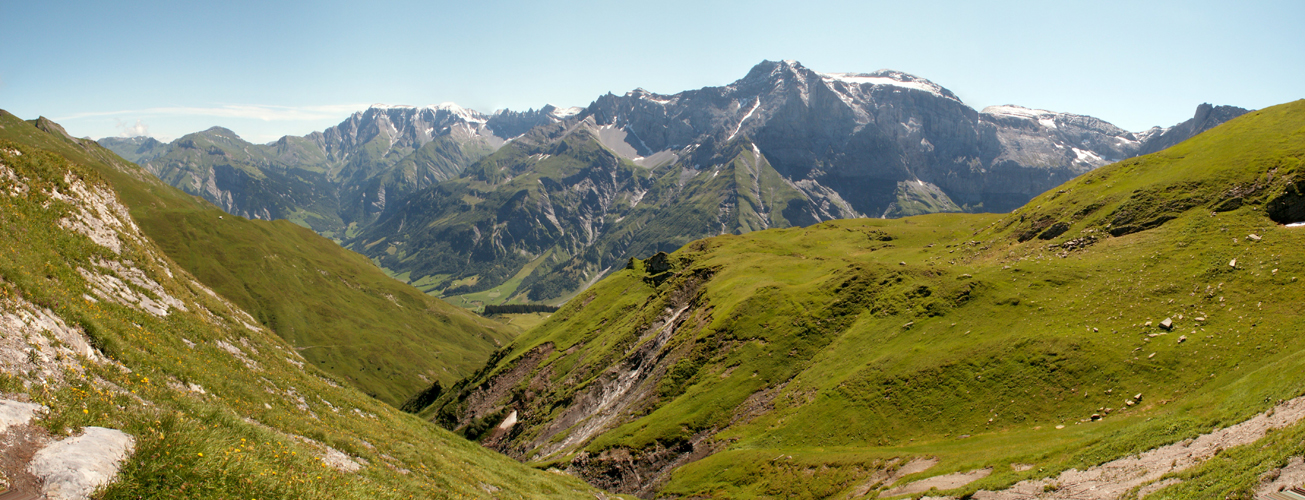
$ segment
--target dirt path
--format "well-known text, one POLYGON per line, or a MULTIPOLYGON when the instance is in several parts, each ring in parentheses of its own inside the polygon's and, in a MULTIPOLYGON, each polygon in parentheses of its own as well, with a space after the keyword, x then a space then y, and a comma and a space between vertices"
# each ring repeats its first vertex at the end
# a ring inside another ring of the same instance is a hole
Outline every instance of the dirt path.
POLYGON ((1133 489, 1154 483, 1166 474, 1191 468, 1214 456, 1217 451, 1252 443, 1263 437, 1269 430, 1282 428, 1294 424, 1305 417, 1305 395, 1281 404, 1244 422, 1197 437, 1154 449, 1137 455, 1120 458, 1082 471, 1075 469, 1065 471, 1055 478, 1022 481, 1005 490, 995 491, 980 491, 972 496, 976 500, 1055 499, 1114 499, 1133 489))

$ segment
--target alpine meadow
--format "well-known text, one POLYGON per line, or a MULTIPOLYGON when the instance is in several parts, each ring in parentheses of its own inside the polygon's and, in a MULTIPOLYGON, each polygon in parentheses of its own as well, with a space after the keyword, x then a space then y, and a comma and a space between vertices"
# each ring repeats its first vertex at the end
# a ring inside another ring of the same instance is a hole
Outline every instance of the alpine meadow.
POLYGON ((0 8, 0 153, 0 500, 468 499, 1305 500, 1305 64, 1305 6, 1280 0, 1051 3, 771 2, 537 3, 292 1, 265 4, 16 2, 0 8))

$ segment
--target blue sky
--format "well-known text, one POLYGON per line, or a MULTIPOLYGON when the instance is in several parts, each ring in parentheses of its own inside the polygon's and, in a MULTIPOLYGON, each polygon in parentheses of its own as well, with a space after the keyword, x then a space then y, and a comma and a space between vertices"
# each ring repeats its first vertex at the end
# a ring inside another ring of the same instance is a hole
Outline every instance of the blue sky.
POLYGON ((585 106, 601 94, 642 87, 662 93, 731 83, 761 60, 793 59, 822 72, 867 72, 887 67, 925 77, 953 91, 972 107, 1009 104, 1092 115, 1133 131, 1183 121, 1203 102, 1260 108, 1305 97, 1305 3, 1297 0, 1225 2, 1111 1, 1072 2, 674 1, 665 2, 527 1, 209 2, 91 2, 0 0, 0 107, 24 118, 51 117, 77 136, 99 137, 145 133, 165 140, 220 124, 257 143, 324 129, 372 103, 427 105, 450 101, 485 112, 552 105, 585 106))

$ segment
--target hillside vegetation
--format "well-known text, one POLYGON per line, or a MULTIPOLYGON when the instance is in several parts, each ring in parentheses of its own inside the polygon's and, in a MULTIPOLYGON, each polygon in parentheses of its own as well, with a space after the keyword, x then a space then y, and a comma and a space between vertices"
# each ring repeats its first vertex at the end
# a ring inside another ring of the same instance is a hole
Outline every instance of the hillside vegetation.
POLYGON ((89 483, 97 498, 303 498, 592 497, 589 487, 571 478, 530 469, 383 404, 344 383, 345 378, 320 369, 242 309, 204 285, 155 246, 110 188, 109 182, 140 182, 133 201, 147 205, 145 195, 156 187, 138 169, 102 170, 113 157, 97 158, 95 149, 71 151, 64 141, 5 115, 0 124, 0 317, 0 409, 6 410, 0 433, 0 485, 33 494, 78 478, 29 464, 66 461, 81 480, 114 470, 87 467, 105 450, 82 447, 87 453, 41 454, 99 436, 121 436, 122 455, 99 463, 119 470, 113 484, 89 483))
POLYGON ((97 173, 109 183, 142 229, 169 257, 208 286, 254 316, 257 323, 267 327, 291 343, 311 363, 395 407, 436 380, 446 385, 472 372, 496 349, 511 338, 512 331, 391 279, 364 258, 287 221, 259 221, 226 214, 213 205, 164 184, 143 169, 125 161, 95 143, 68 137, 58 125, 41 118, 30 124, 0 110, 0 137, 55 152, 97 173))
MULTIPOLYGON (((949 494, 985 498, 1022 480, 1039 480, 1039 495, 1070 498, 1074 485, 1057 475, 1189 439, 1251 418, 1305 392, 1299 307, 1305 299, 1305 227, 1286 227, 1305 218, 1305 100, 1246 114, 1167 150, 1102 167, 1039 196, 1010 214, 937 214, 893 220, 857 219, 699 240, 677 251, 629 262, 492 357, 486 368, 448 391, 422 414, 525 462, 568 469, 597 485, 633 494, 729 497, 838 497, 918 495, 928 489, 890 489, 923 477, 973 471, 966 481, 936 483, 949 494)), ((1305 426, 1291 420, 1252 445, 1222 447, 1146 480, 1160 498, 1247 498, 1262 477, 1305 451, 1305 426)))

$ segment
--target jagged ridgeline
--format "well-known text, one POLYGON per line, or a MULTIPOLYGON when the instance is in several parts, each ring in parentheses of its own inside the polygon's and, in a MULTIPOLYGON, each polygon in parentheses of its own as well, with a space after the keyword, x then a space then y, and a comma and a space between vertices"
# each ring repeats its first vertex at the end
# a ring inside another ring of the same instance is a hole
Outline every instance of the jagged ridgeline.
POLYGON ((893 220, 853 219, 703 239, 671 253, 628 262, 497 354, 477 375, 446 389, 422 415, 522 461, 567 470, 599 486, 640 496, 781 497, 917 496, 932 488, 972 498, 1106 497, 1139 491, 1177 498, 1242 498, 1299 469, 1277 470, 1305 451, 1305 364, 1299 335, 1305 324, 1298 311, 1305 294, 1305 228, 1287 225, 1305 220, 1305 100, 1246 114, 1167 150, 1095 169, 1006 214, 935 214, 893 220))
POLYGON ((1092 168, 1170 146, 1247 111, 1238 107, 1202 105, 1191 119, 1172 127, 1130 132, 1094 117, 1009 105, 972 109, 949 90, 926 79, 890 69, 866 73, 820 73, 793 61, 763 61, 740 79, 723 86, 660 94, 642 89, 600 96, 587 107, 484 114, 449 104, 425 107, 375 105, 324 131, 262 145, 245 142, 228 129, 214 128, 163 144, 148 138, 105 138, 101 143, 187 192, 202 196, 231 213, 259 219, 287 219, 311 228, 374 260, 396 277, 465 307, 524 302, 561 303, 632 257, 672 250, 701 237, 804 225, 837 218, 897 217, 940 212, 1004 212, 1092 168))
POLYGON ((638 89, 621 96, 606 94, 568 120, 535 128, 467 168, 461 178, 447 180, 393 203, 371 224, 343 242, 418 287, 465 305, 532 301, 562 302, 632 257, 673 250, 696 238, 812 224, 825 220, 868 216, 889 218, 937 212, 997 212, 1013 210, 1037 195, 1080 174, 1160 144, 1173 144, 1246 111, 1240 108, 1200 105, 1194 118, 1175 127, 1132 133, 1093 117, 1011 106, 992 106, 977 112, 940 85, 906 73, 885 70, 867 74, 819 73, 792 61, 765 61, 732 84, 665 95, 638 89))
MULTIPOLYGON (((377 401, 317 366, 234 302, 224 298, 166 255, 135 217, 152 192, 175 192, 144 172, 93 145, 53 134, 58 127, 43 121, 34 126, 0 112, 0 458, 0 490, 16 489, 20 499, 42 494, 54 498, 230 498, 378 498, 592 496, 590 487, 569 477, 532 470, 377 401)), ((153 202, 179 211, 176 199, 163 196, 153 202)))
POLYGON ((43 119, 36 121, 37 128, 5 113, 0 137, 26 141, 71 158, 106 177, 143 231, 172 259, 217 292, 252 314, 256 323, 267 327, 294 345, 309 362, 394 406, 436 381, 450 383, 474 371, 492 351, 511 338, 503 326, 423 294, 386 276, 366 259, 288 221, 258 221, 225 214, 215 206, 163 184, 141 168, 126 162, 92 142, 70 138, 58 125, 43 119))

